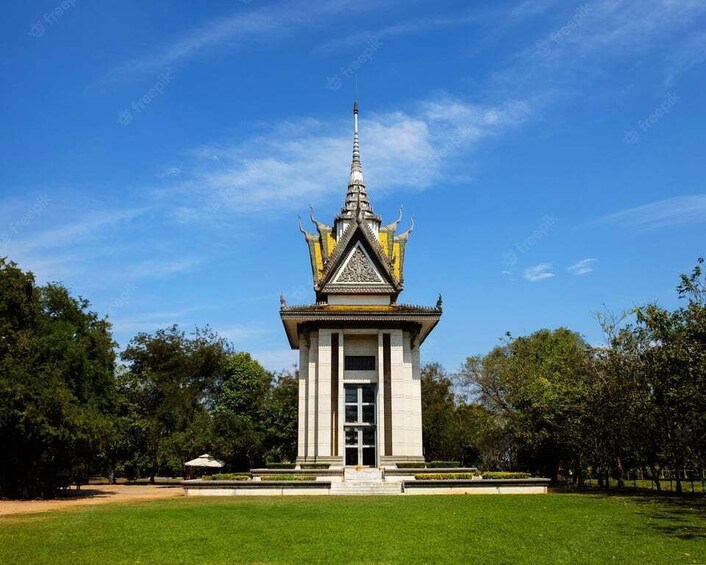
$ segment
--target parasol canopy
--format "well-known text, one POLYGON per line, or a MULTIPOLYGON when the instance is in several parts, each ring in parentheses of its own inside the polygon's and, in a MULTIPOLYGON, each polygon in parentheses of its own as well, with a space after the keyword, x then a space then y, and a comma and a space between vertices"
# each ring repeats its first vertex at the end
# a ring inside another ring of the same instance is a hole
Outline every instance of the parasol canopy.
POLYGON ((204 454, 192 460, 185 463, 185 466, 192 467, 222 468, 224 465, 223 463, 217 460, 208 454, 204 454))

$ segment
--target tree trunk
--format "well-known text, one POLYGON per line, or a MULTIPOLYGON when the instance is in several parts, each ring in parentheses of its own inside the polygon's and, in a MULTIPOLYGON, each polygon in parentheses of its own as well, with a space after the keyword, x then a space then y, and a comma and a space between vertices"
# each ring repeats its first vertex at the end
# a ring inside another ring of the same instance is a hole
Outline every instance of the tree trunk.
POLYGON ((620 457, 616 457, 616 467, 617 467, 616 471, 618 484, 618 488, 622 490, 625 486, 624 481, 624 471, 622 461, 620 457))
POLYGON ((653 481, 654 481, 656 486, 656 490, 658 493, 661 492, 661 486, 659 476, 659 474, 654 466, 650 466, 650 469, 652 477, 651 477, 653 481))

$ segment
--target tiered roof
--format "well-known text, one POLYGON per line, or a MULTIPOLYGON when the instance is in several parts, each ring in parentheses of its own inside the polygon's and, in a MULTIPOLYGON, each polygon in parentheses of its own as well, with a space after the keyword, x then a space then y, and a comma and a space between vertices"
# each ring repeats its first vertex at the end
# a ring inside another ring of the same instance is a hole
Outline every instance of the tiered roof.
POLYGON ((331 226, 317 220, 311 211, 310 218, 316 229, 316 233, 307 232, 300 221, 300 227, 309 248, 312 273, 318 301, 330 294, 388 294, 395 299, 403 287, 403 273, 405 246, 415 223, 405 232, 397 234, 397 229, 402 217, 401 209, 397 220, 387 225, 381 225, 381 218, 375 214, 367 194, 360 156, 358 125, 358 102, 354 106, 354 125, 353 154, 345 203, 331 226), (341 268, 346 268, 352 260, 354 265, 348 269, 347 276, 340 280, 341 268))
POLYGON ((403 274, 405 247, 414 226, 413 219, 409 229, 398 234, 397 229, 402 217, 401 209, 397 220, 387 225, 382 225, 381 218, 375 214, 367 194, 360 157, 357 101, 354 106, 354 123, 353 154, 345 203, 331 226, 317 220, 311 210, 310 218, 316 229, 316 233, 306 232, 300 220, 300 229, 308 245, 317 303, 313 305, 287 306, 285 299, 281 297, 280 315, 292 348, 299 348, 299 338, 320 327, 340 328, 342 323, 347 327, 405 328, 410 332, 413 347, 420 345, 438 322, 442 313, 441 296, 435 307, 399 305, 395 302, 403 287, 403 274), (348 295, 390 296, 390 304, 329 304, 330 295, 348 295))

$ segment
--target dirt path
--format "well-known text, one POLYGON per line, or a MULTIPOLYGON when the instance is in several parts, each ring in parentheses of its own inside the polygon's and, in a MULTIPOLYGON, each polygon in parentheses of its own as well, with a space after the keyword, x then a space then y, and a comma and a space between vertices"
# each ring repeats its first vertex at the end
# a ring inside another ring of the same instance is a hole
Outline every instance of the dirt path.
POLYGON ((152 486, 148 485, 92 485, 82 487, 81 490, 69 490, 66 497, 53 500, 9 501, 0 499, 0 516, 34 513, 99 504, 118 502, 138 501, 169 498, 183 496, 183 491, 181 487, 152 486))

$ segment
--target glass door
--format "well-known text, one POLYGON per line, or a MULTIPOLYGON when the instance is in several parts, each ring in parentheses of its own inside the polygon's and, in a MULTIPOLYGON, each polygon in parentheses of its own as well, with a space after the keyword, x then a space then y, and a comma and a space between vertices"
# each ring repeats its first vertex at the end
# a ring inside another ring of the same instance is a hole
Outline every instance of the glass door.
POLYGON ((368 384, 345 384, 345 465, 350 466, 362 465, 367 466, 376 466, 376 424, 375 420, 376 408, 375 400, 376 392, 376 385, 368 384))

